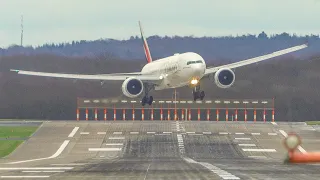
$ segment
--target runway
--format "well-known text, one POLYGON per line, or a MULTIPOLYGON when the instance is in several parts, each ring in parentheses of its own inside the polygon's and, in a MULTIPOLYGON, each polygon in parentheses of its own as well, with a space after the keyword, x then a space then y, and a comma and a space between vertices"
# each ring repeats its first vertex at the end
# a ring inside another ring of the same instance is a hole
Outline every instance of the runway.
POLYGON ((36 133, 20 146, 10 155, 0 161, 0 179, 18 179, 25 178, 33 179, 37 178, 46 179, 118 179, 123 180, 128 179, 132 180, 161 179, 251 179, 320 179, 319 165, 294 165, 282 164, 287 153, 282 144, 284 137, 283 133, 296 132, 303 138, 302 150, 309 151, 320 150, 318 137, 320 132, 318 128, 301 123, 220 122, 190 121, 112 121, 103 122, 99 121, 91 122, 80 121, 76 122, 60 121, 44 122, 36 133))

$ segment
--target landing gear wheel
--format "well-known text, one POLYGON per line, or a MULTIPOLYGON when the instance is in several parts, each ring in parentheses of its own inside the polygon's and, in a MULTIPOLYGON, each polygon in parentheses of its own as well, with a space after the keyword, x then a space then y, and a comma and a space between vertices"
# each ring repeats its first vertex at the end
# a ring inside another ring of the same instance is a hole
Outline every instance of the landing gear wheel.
POLYGON ((204 91, 201 91, 200 94, 200 99, 203 100, 205 96, 205 95, 204 91))
POLYGON ((193 92, 193 97, 195 102, 198 98, 199 96, 199 94, 198 96, 199 92, 193 92))
POLYGON ((148 104, 151 105, 152 105, 153 100, 153 96, 150 96, 148 100, 148 104))
POLYGON ((148 97, 144 96, 141 101, 141 105, 144 106, 147 102, 147 98, 148 97))

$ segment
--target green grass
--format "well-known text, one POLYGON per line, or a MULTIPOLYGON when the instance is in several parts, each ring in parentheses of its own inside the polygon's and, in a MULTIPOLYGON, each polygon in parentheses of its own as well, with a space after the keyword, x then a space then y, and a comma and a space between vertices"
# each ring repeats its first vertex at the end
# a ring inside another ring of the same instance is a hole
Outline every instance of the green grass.
MULTIPOLYGON (((26 138, 30 136, 36 131, 38 127, 36 126, 0 126, 0 138, 26 138)), ((0 140, 0 158, 8 155, 16 149, 23 141, 24 140, 13 140, 7 139, 9 140, 0 140)))
POLYGON ((34 133, 38 127, 36 126, 0 126, 0 138, 24 138, 28 137, 34 133))
POLYGON ((17 140, 6 140, 8 141, 2 140, 4 141, 0 141, 0 157, 4 157, 8 155, 16 149, 23 141, 17 140))
POLYGON ((320 121, 307 121, 306 124, 309 125, 320 125, 320 121))

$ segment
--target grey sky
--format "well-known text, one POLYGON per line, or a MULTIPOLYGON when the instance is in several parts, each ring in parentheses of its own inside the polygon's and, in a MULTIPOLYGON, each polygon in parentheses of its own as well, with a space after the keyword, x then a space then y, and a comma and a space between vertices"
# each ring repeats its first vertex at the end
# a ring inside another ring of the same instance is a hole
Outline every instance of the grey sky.
POLYGON ((155 1, 149 0, 0 0, 0 47, 6 47, 12 44, 20 44, 20 15, 24 14, 24 45, 31 45, 36 46, 44 43, 59 42, 69 42, 73 40, 92 40, 103 38, 127 39, 132 35, 139 35, 139 30, 137 21, 141 19, 146 36, 155 35, 178 35, 211 36, 232 35, 252 33, 256 34, 264 30, 268 34, 284 32, 302 34, 320 34, 320 0, 314 0, 197 0, 159 0, 155 1))

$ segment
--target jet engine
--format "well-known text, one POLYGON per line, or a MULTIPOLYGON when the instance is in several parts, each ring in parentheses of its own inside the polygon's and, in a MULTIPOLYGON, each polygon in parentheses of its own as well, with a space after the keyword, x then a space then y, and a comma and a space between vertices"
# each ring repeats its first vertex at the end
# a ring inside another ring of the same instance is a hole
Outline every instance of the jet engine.
POLYGON ((216 84, 219 88, 228 88, 232 86, 234 84, 235 80, 235 76, 234 72, 230 69, 226 68, 221 68, 216 72, 214 76, 214 80, 216 84))
POLYGON ((121 88, 124 95, 130 98, 134 98, 139 96, 143 91, 144 90, 144 86, 141 80, 133 77, 130 77, 125 80, 122 85, 122 88, 121 88))

